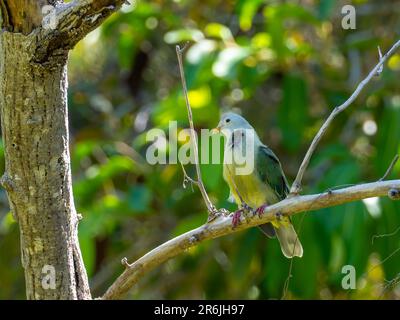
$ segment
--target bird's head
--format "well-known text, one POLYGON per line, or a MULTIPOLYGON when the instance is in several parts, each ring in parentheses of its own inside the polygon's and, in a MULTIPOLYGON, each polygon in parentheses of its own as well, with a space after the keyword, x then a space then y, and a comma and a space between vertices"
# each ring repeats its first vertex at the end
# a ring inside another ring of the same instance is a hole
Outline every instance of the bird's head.
POLYGON ((220 132, 224 134, 225 135, 229 134, 229 133, 239 129, 253 129, 251 125, 241 116, 235 113, 230 112, 222 115, 219 122, 217 127, 212 131, 215 132, 220 132))

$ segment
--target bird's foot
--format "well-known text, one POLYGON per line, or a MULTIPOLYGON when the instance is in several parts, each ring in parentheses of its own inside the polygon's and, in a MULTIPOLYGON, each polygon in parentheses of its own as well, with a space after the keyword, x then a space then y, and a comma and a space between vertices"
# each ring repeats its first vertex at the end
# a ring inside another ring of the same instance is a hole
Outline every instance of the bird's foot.
POLYGON ((233 228, 237 227, 240 223, 240 221, 241 217, 244 212, 244 209, 240 209, 238 210, 233 213, 232 220, 232 224, 233 228))
POLYGON ((254 209, 247 204, 248 203, 243 202, 240 206, 241 209, 249 213, 253 213, 254 215, 254 209))
POLYGON ((225 217, 228 217, 230 215, 230 211, 224 208, 220 208, 222 209, 219 209, 219 213, 225 217))
POLYGON ((264 213, 265 208, 269 205, 265 204, 263 204, 254 211, 254 215, 256 215, 256 214, 261 218, 264 213))

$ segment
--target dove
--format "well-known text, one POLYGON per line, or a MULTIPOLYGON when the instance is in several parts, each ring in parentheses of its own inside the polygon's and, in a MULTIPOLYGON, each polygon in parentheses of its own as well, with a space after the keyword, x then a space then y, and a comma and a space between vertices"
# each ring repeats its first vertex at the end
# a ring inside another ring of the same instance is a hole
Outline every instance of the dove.
MULTIPOLYGON (((279 160, 270 148, 262 143, 256 132, 246 119, 235 113, 230 112, 222 115, 218 125, 213 131, 222 133, 226 137, 223 168, 223 177, 230 189, 231 194, 230 198, 236 202, 239 208, 234 214, 232 222, 235 227, 240 221, 240 217, 246 210, 261 215, 265 207, 285 199, 289 192, 288 183, 279 160), (252 170, 242 170, 246 167, 252 170)), ((282 215, 275 219, 258 227, 270 238, 278 238, 283 255, 288 258, 303 257, 303 248, 289 217, 282 215)))

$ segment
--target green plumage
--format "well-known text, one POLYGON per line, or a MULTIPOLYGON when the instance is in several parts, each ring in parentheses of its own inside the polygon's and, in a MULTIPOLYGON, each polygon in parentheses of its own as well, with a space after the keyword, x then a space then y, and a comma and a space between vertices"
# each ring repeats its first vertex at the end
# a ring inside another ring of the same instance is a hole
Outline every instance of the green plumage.
POLYGON ((273 189, 278 199, 281 200, 285 199, 289 191, 288 184, 280 163, 278 159, 271 149, 263 145, 258 147, 256 162, 256 171, 262 181, 273 189))

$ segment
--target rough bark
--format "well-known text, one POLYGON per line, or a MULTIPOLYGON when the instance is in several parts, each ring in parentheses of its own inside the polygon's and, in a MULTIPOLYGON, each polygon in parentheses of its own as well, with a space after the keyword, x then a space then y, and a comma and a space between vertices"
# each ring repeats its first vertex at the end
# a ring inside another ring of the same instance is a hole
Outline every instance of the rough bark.
POLYGON ((69 148, 67 98, 67 69, 68 51, 89 32, 97 27, 112 13, 120 8, 125 0, 82 0, 65 3, 59 0, 0 0, 1 20, 0 43, 0 105, 2 132, 6 164, 5 172, 0 181, 7 192, 12 213, 20 227, 22 263, 25 271, 27 299, 91 299, 88 281, 79 246, 77 233, 78 217, 74 205, 72 190, 69 148), (43 19, 42 8, 46 5, 54 6, 58 26, 50 28, 42 26, 43 19), (54 275, 54 288, 50 279, 54 275))
POLYGON ((78 220, 72 196, 69 148, 67 102, 67 52, 62 56, 57 56, 49 68, 31 62, 32 56, 31 48, 35 47, 34 39, 21 33, 3 32, 0 37, 0 99, 2 132, 5 151, 6 170, 2 178, 3 185, 7 191, 13 215, 20 225, 22 262, 25 272, 27 298, 32 299, 65 299, 90 298, 89 287, 78 244, 77 231, 78 220), (56 289, 46 289, 42 284, 46 275, 44 266, 54 266, 56 289))

